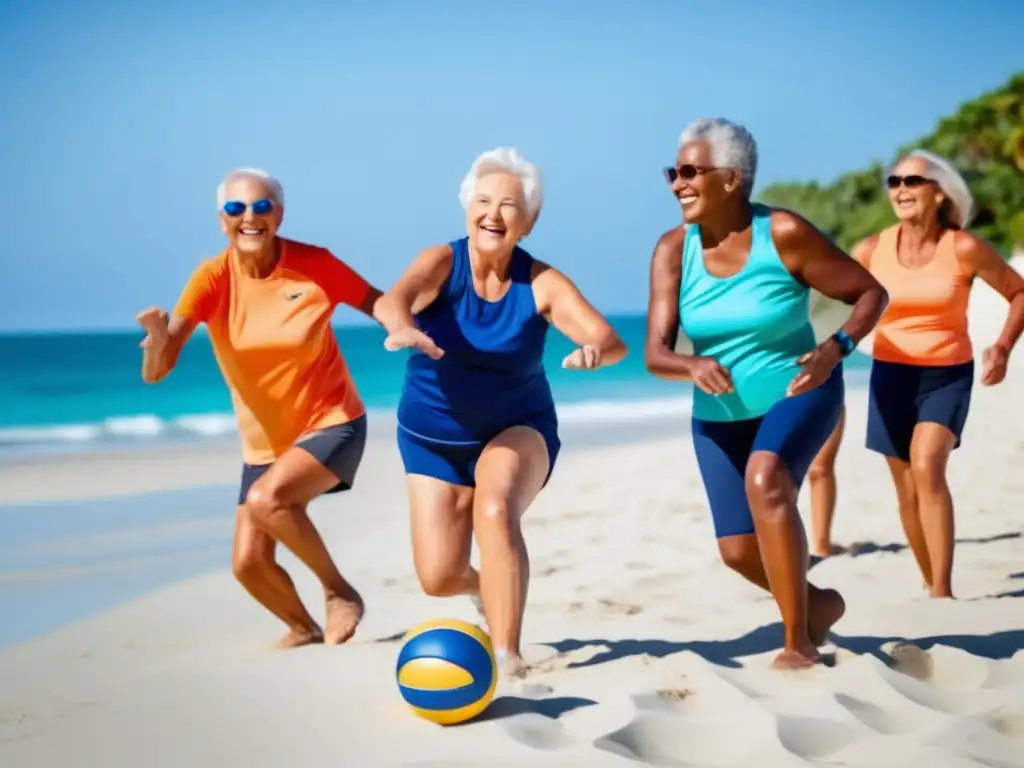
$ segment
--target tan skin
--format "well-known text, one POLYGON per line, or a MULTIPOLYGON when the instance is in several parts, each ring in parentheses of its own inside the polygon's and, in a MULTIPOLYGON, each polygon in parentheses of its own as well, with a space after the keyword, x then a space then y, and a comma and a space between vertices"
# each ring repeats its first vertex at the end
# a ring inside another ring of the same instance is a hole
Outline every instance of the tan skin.
MULTIPOLYGON (((783 461, 774 453, 759 450, 750 456, 746 470, 746 490, 755 524, 755 534, 720 538, 719 547, 724 563, 753 583, 771 592, 778 604, 784 625, 784 649, 773 662, 776 668, 789 669, 810 666, 821 661, 817 646, 824 644, 827 631, 846 611, 839 592, 820 589, 807 582, 807 539, 796 507, 797 489, 783 461)), ((749 199, 742 189, 742 175, 736 169, 715 169, 707 141, 696 140, 681 147, 676 165, 692 164, 703 171, 691 179, 677 178, 671 189, 683 207, 684 221, 700 223, 707 272, 721 278, 737 274, 747 263, 751 247, 752 215, 749 199)), ((773 240, 785 266, 797 280, 854 307, 843 328, 856 343, 874 328, 886 305, 887 293, 865 269, 837 248, 804 219, 786 211, 774 211, 771 223, 773 240)), ((728 371, 713 359, 675 353, 674 343, 679 323, 679 293, 685 230, 681 226, 662 235, 652 255, 645 362, 649 371, 660 378, 692 382, 706 392, 720 395, 733 389, 728 371)), ((788 396, 800 395, 824 383, 841 357, 838 345, 829 340, 799 358, 802 367, 789 387, 788 396)))
MULTIPOLYGON (((315 643, 342 644, 353 635, 363 613, 363 602, 357 591, 343 578, 306 511, 310 501, 337 485, 339 479, 306 451, 292 447, 276 459, 272 467, 252 486, 245 502, 237 508, 233 553, 233 571, 238 581, 257 601, 289 627, 277 647, 290 648, 315 643), (323 629, 305 608, 288 574, 276 561, 276 548, 280 542, 315 573, 324 588, 325 616, 323 629)), ((221 225, 240 267, 252 277, 265 278, 271 274, 281 254, 276 234, 283 218, 283 207, 276 206, 270 214, 259 216, 248 210, 236 219, 220 213, 221 225)), ((148 383, 158 383, 174 369, 181 350, 197 326, 192 320, 171 315, 157 307, 142 311, 136 318, 147 334, 141 345, 143 349, 142 378, 148 383)), ((228 182, 227 199, 250 203, 270 196, 270 191, 256 179, 240 178, 228 182)), ((373 289, 358 310, 370 316, 381 293, 373 289)))
MULTIPOLYGON (((936 423, 917 423, 912 436, 909 462, 893 457, 886 458, 894 482, 902 525, 927 589, 933 598, 953 598, 952 577, 955 542, 954 506, 946 478, 947 465, 956 441, 955 435, 944 426, 936 423)), ((1008 300, 1009 313, 997 341, 982 353, 982 386, 993 386, 1002 382, 1006 376, 1008 359, 1024 329, 1024 278, 1006 263, 988 243, 963 230, 956 232, 955 248, 957 257, 967 272, 983 280, 1008 300)), ((900 221, 898 258, 905 267, 912 269, 924 267, 934 258, 938 244, 945 231, 939 222, 939 212, 947 197, 935 182, 911 189, 904 185, 888 193, 893 209, 900 221)), ((894 175, 930 177, 929 164, 921 158, 908 157, 893 168, 894 175)), ((878 242, 878 235, 863 240, 853 250, 854 258, 868 265, 878 242)))
POLYGON ((810 487, 811 507, 811 528, 810 555, 824 558, 835 552, 832 545, 831 536, 832 525, 837 498, 837 483, 835 473, 835 464, 844 433, 846 412, 844 408, 839 421, 832 434, 820 450, 808 470, 807 479, 810 487))
MULTIPOLYGON (((520 654, 521 634, 529 577, 529 560, 519 521, 542 488, 551 464, 545 443, 536 429, 514 425, 487 443, 475 469, 475 488, 456 485, 421 475, 407 475, 414 563, 424 592, 434 596, 468 595, 481 601, 494 646, 504 658, 503 673, 519 677, 527 671, 520 654), (475 533, 480 555, 480 573, 470 566, 471 540, 475 533)), ((537 217, 530 218, 519 179, 510 173, 490 173, 479 179, 466 216, 473 285, 479 296, 493 302, 504 296, 510 285, 510 268, 513 249, 533 228, 537 217)), ((532 273, 532 287, 538 311, 557 329, 580 346, 562 361, 565 368, 591 370, 619 362, 628 351, 618 334, 563 273, 538 261, 532 273)), ((390 350, 417 348, 436 358, 445 353, 428 336, 416 328, 413 316, 434 301, 451 270, 453 254, 449 245, 441 245, 423 251, 378 305, 378 317, 389 333, 385 346, 390 350)))

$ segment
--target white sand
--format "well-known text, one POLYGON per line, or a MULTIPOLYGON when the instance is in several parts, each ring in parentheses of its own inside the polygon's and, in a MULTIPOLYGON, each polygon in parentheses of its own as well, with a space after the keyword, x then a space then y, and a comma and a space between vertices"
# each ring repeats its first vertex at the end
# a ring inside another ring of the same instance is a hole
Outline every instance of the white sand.
MULTIPOLYGON (((398 695, 393 671, 401 632, 423 619, 446 616, 473 620, 469 601, 428 599, 419 593, 410 558, 405 500, 397 452, 389 441, 373 443, 354 492, 317 503, 314 513, 341 565, 368 599, 368 616, 351 645, 282 652, 264 650, 280 629, 224 572, 189 580, 55 633, 0 652, 0 765, 16 767, 346 766, 792 766, 818 764, 858 766, 1024 766, 1024 542, 1022 527, 1024 420, 1017 395, 1024 372, 1017 367, 1002 387, 976 390, 963 447, 953 457, 949 476, 958 508, 957 601, 929 601, 904 541, 883 460, 862 449, 866 406, 863 393, 850 392, 847 436, 839 458, 840 497, 834 534, 839 543, 861 542, 860 554, 833 557, 811 571, 814 582, 842 590, 850 608, 834 632, 833 665, 802 673, 781 674, 768 668, 782 638, 772 599, 720 565, 692 450, 686 438, 564 453, 553 479, 526 519, 533 575, 525 632, 534 672, 525 682, 503 686, 487 719, 448 730, 414 718, 398 695)), ((56 464, 0 468, 0 502, 76 494, 97 496, 116 490, 168 487, 150 453, 101 462, 61 459, 62 487, 46 482, 56 464)), ((191 463, 173 476, 177 484, 234 480, 238 463, 232 446, 172 452, 191 463)), ((971 311, 979 347, 996 335, 1006 305, 977 296, 971 311)), ((309 574, 288 557, 284 561, 312 606, 319 597, 309 574)), ((232 525, 232 509, 224 509, 223 526, 232 525)))

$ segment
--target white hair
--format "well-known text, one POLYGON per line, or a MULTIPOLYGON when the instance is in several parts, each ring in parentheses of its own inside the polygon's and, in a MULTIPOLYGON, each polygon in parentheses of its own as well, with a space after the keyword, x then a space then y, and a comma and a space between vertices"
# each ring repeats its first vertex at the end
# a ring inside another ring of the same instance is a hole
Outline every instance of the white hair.
POLYGON ((950 161, 929 151, 922 149, 915 149, 899 159, 893 166, 894 168, 907 159, 916 158, 924 161, 927 168, 926 175, 935 182, 946 196, 950 204, 949 215, 952 224, 962 229, 969 225, 975 213, 973 196, 965 180, 950 161))
POLYGON ((710 146, 712 162, 716 168, 725 168, 738 170, 742 176, 742 187, 744 194, 748 197, 752 194, 758 162, 758 151, 755 139, 746 128, 723 118, 698 118, 682 131, 677 142, 680 150, 685 144, 698 140, 706 140, 710 146))
POLYGON ((531 218, 535 218, 539 213, 543 200, 543 186, 540 171, 534 164, 528 161, 515 148, 499 148, 486 151, 479 155, 462 181, 459 190, 459 198, 464 209, 468 209, 478 181, 483 176, 493 173, 509 173, 515 175, 521 183, 528 213, 531 218))
POLYGON ((267 188, 270 199, 279 206, 283 207, 285 205, 283 187, 280 182, 265 170, 254 168, 239 168, 231 171, 227 174, 217 188, 217 206, 219 210, 226 201, 227 187, 230 182, 240 179, 249 179, 257 181, 267 188))

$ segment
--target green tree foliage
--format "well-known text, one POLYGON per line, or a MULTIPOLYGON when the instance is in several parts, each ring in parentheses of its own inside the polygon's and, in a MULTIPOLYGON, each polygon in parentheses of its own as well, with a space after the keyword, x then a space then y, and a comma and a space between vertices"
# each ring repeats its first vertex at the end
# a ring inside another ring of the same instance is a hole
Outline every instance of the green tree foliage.
POLYGON ((883 186, 883 176, 892 163, 911 149, 924 148, 950 159, 964 175, 974 195, 977 213, 970 229, 993 244, 1003 255, 1009 255, 1014 245, 1024 245, 1024 72, 1013 75, 1005 85, 962 105, 956 113, 941 120, 932 134, 899 149, 888 163, 876 162, 866 169, 844 174, 825 186, 815 182, 775 184, 765 188, 758 197, 763 203, 796 211, 834 238, 847 251, 859 240, 884 228, 896 221, 883 186))

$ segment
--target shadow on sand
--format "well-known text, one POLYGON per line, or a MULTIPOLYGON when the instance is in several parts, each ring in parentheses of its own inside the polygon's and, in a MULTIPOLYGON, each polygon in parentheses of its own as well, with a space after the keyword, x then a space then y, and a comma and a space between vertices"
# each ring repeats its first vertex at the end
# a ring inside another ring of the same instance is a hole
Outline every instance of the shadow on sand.
MULTIPOLYGON (((829 557, 858 557, 878 553, 897 554, 907 549, 907 545, 902 543, 894 542, 883 544, 870 541, 853 542, 848 545, 835 545, 829 557)), ((1019 531, 1012 531, 984 537, 965 537, 956 539, 956 544, 987 544, 1021 538, 1024 534, 1019 531)), ((812 568, 827 558, 812 556, 810 566, 812 568)), ((1024 576, 1024 573, 1010 576, 1012 578, 1018 578, 1024 576)))
MULTIPOLYGON (((568 668, 588 667, 633 656, 648 656, 661 659, 678 653, 690 651, 710 662, 724 667, 737 668, 741 666, 739 659, 782 649, 782 626, 780 622, 762 626, 736 639, 725 641, 696 641, 680 642, 657 639, 624 639, 620 640, 600 639, 568 639, 545 644, 561 653, 568 653, 591 647, 604 646, 608 649, 584 661, 569 664, 568 668)), ((990 659, 1006 659, 1024 648, 1024 630, 1012 630, 986 635, 955 634, 915 638, 899 636, 847 636, 831 633, 830 638, 837 647, 858 654, 870 654, 888 664, 892 659, 881 649, 885 644, 898 642, 909 643, 926 650, 938 644, 960 649, 975 655, 990 659)))

